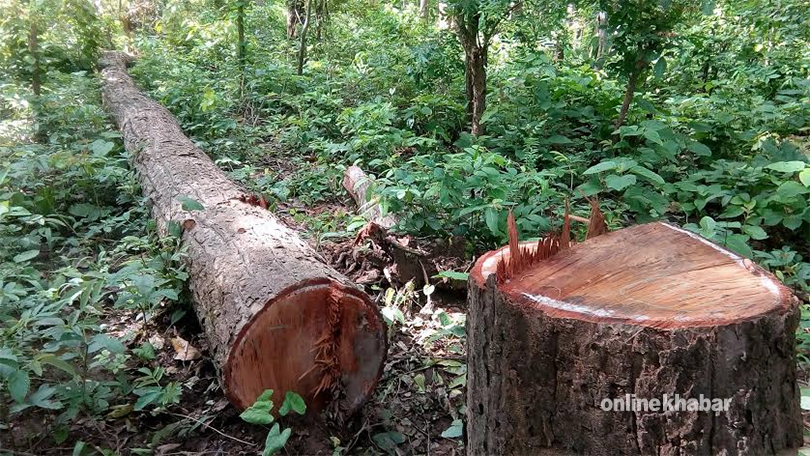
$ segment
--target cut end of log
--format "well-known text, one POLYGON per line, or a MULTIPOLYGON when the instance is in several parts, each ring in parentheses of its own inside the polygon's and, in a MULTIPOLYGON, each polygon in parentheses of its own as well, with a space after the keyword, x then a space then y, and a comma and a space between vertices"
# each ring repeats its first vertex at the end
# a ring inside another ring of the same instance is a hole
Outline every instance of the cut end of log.
MULTIPOLYGON (((664 223, 651 223, 608 233, 573 246, 568 250, 532 263, 503 281, 498 280, 498 289, 514 303, 541 311, 552 317, 570 318, 601 323, 623 323, 664 329, 671 328, 724 325, 752 318, 793 305, 795 298, 775 277, 753 263, 695 234, 664 223)), ((480 257, 470 276, 482 287, 490 274, 498 274, 505 270, 515 249, 513 244, 480 257)), ((542 241, 519 243, 522 258, 531 255, 539 258, 547 249, 542 241)))
POLYGON ((330 280, 315 280, 288 289, 266 304, 240 332, 234 342, 223 370, 224 387, 231 402, 241 409, 248 408, 265 389, 272 389, 279 402, 288 391, 301 394, 310 410, 321 411, 329 403, 336 403, 341 415, 351 415, 371 396, 381 374, 382 364, 387 349, 384 325, 375 306, 362 292, 330 280))

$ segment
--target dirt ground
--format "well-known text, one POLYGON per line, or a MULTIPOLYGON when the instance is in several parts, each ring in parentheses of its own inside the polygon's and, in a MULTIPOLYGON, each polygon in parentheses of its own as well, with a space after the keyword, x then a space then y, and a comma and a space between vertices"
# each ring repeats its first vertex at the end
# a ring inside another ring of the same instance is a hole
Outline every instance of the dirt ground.
MULTIPOLYGON (((320 242, 311 237, 309 241, 324 258, 342 272, 364 284, 367 293, 383 308, 387 300, 405 316, 389 327, 389 351, 382 376, 374 396, 357 415, 342 427, 312 418, 282 421, 283 426, 293 428, 292 436, 280 454, 295 455, 404 454, 447 455, 464 454, 461 437, 442 437, 442 433, 463 417, 466 388, 466 365, 463 334, 465 305, 463 292, 435 291, 431 296, 431 312, 420 312, 426 301, 421 289, 395 282, 393 287, 386 278, 384 259, 368 260, 374 247, 353 246, 354 239, 346 238, 320 242)), ((12 423, 9 438, 13 455, 52 455, 73 454, 77 440, 87 443, 82 454, 189 455, 253 455, 261 453, 268 428, 245 423, 223 396, 204 336, 191 308, 172 326, 168 310, 144 326, 137 312, 123 312, 111 309, 103 321, 111 335, 124 338, 126 334, 135 334, 126 344, 135 348, 147 340, 155 347, 156 363, 165 369, 164 380, 179 383, 182 387, 181 403, 159 413, 132 412, 132 403, 111 403, 111 412, 103 419, 82 418, 72 425, 67 441, 57 446, 46 425, 49 417, 40 409, 23 412, 18 423, 12 423), (175 359, 177 352, 172 339, 185 341, 200 354, 189 361, 175 359)), ((348 199, 310 208, 296 207, 294 212, 315 216, 326 211, 351 211, 348 199)), ((289 216, 289 207, 281 206, 275 210, 284 222, 300 232, 307 233, 307 226, 289 216)))

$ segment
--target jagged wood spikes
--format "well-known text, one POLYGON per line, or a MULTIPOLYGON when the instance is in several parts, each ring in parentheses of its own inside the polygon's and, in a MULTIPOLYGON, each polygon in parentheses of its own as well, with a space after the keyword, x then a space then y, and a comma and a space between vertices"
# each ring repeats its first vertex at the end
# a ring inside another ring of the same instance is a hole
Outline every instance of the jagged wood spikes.
POLYGON ((598 199, 596 198, 590 199, 586 197, 591 206, 591 216, 589 220, 586 236, 586 240, 608 232, 608 228, 604 217, 599 208, 598 199))
POLYGON ((516 224, 512 210, 510 208, 508 215, 507 226, 508 224, 508 239, 510 255, 510 259, 507 270, 510 277, 514 275, 516 271, 521 269, 522 265, 522 253, 519 244, 519 237, 516 224))
POLYGON ((569 203, 567 199, 565 202, 565 211, 563 221, 563 225, 561 233, 559 239, 559 250, 565 250, 569 248, 571 243, 570 230, 570 225, 571 221, 569 207, 569 203))
POLYGON ((608 231, 604 216, 599 209, 598 200, 586 198, 591 207, 591 216, 588 220, 570 215, 569 201, 566 201, 562 228, 560 232, 549 234, 538 239, 537 245, 521 247, 516 223, 513 213, 510 208, 507 221, 508 247, 508 257, 504 257, 504 249, 501 250, 501 257, 496 266, 496 279, 499 283, 503 283, 540 261, 546 260, 560 251, 568 249, 575 242, 571 238, 570 232, 571 220, 576 219, 588 223, 586 239, 596 237, 608 231))

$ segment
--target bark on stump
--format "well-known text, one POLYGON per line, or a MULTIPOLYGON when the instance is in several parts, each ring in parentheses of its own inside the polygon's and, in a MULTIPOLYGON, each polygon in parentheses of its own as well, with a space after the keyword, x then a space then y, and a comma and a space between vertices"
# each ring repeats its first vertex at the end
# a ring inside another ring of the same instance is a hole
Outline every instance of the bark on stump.
MULTIPOLYGON (((498 262, 509 258, 509 247, 488 253, 477 261, 469 281, 468 391, 467 414, 468 454, 714 455, 766 455, 802 445, 802 429, 796 373, 794 333, 799 319, 798 300, 770 274, 748 261, 694 234, 663 223, 653 223, 604 234, 513 273, 511 279, 497 280, 498 262), (661 399, 666 395, 686 398, 731 399, 728 412, 671 411, 603 411, 602 400, 626 398, 661 399)), ((523 243, 526 250, 537 243, 523 243)))
POLYGON ((354 413, 371 395, 380 376, 386 352, 385 326, 375 305, 354 284, 325 264, 316 252, 266 210, 247 202, 251 199, 234 183, 185 135, 169 111, 139 91, 126 72, 126 56, 107 52, 101 59, 104 102, 123 134, 126 148, 132 153, 143 191, 148 198, 160 231, 165 234, 171 221, 185 227, 182 238, 187 248, 190 287, 195 309, 208 340, 216 366, 220 368, 222 388, 230 401, 240 409, 250 406, 265 389, 273 389, 277 399, 290 390, 302 395, 311 410, 320 411, 328 404, 338 416, 354 413), (189 197, 204 205, 201 211, 183 211, 180 197, 189 197))

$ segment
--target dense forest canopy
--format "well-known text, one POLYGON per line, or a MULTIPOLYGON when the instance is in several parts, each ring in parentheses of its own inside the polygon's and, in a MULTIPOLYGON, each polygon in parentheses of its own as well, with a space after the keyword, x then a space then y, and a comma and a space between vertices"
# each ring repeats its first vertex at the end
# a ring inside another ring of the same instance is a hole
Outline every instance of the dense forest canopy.
MULTIPOLYGON (((810 9, 805 1, 687 0, 561 2, 537 0, 285 0, 0 0, 0 333, 0 435, 0 446, 44 454, 107 452, 160 455, 159 446, 220 425, 239 427, 235 414, 218 422, 215 400, 190 412, 183 407, 190 396, 203 394, 178 375, 149 335, 157 330, 191 339, 198 331, 184 283, 188 277, 179 233, 159 237, 119 134, 101 107, 97 62, 105 49, 126 50, 138 59, 130 71, 140 87, 174 114, 185 132, 235 181, 263 199, 318 246, 353 238, 366 222, 351 208, 341 183, 345 169, 355 164, 374 177, 372 188, 384 213, 396 216, 395 233, 430 239, 464 238, 466 261, 506 243, 509 210, 527 240, 558 230, 566 202, 573 214, 587 214, 595 197, 611 230, 660 219, 700 234, 773 272, 808 305, 810 279, 810 9)), ((442 412, 433 436, 460 450, 465 366, 451 356, 463 352, 463 313, 449 311, 425 317, 436 325, 420 345, 439 344, 449 357, 441 397, 410 371, 406 385, 442 412)), ((357 436, 323 438, 330 452, 424 453, 431 443, 411 428, 417 420, 399 409, 357 436)), ((392 328, 414 328, 412 306, 429 298, 433 288, 395 287, 378 283, 384 314, 392 328)), ((810 315, 805 309, 798 335, 800 360, 808 362, 810 315)), ((433 281, 466 279, 465 266, 441 272, 433 281)), ((574 225, 575 236, 584 237, 584 225, 574 225)))

